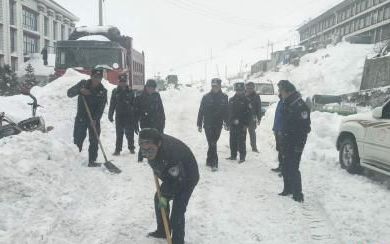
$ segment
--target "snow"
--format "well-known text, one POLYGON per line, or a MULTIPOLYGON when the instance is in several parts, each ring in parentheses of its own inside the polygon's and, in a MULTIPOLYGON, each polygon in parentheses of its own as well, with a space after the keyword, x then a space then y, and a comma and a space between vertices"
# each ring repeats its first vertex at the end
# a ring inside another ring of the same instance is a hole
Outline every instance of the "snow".
MULTIPOLYGON (((305 203, 301 205, 288 198, 276 195, 282 190, 282 179, 269 170, 278 165, 272 129, 275 104, 269 108, 257 132, 261 154, 248 153, 247 162, 241 165, 224 160, 229 154, 228 133, 223 131, 219 144, 220 171, 213 173, 205 166, 207 147, 205 135, 197 133, 196 120, 198 107, 203 94, 196 88, 183 87, 180 91, 171 89, 161 94, 166 108, 167 120, 166 133, 182 139, 194 152, 199 164, 201 179, 191 198, 186 217, 186 244, 251 244, 258 243, 275 244, 294 243, 298 244, 325 243, 387 243, 390 239, 390 196, 385 186, 364 176, 351 175, 340 168, 335 144, 342 117, 335 114, 313 112, 312 117, 312 129, 301 163, 305 203)), ((66 98, 66 90, 80 80, 88 77, 70 69, 64 76, 42 88, 34 88, 32 92, 43 107, 38 110, 38 114, 44 117, 47 125, 52 125, 56 128, 47 135, 39 132, 27 133, 0 140, 0 155, 2 166, 0 173, 0 243, 113 243, 153 244, 166 242, 145 238, 146 233, 155 229, 155 221, 153 204, 154 186, 152 171, 146 163, 137 163, 137 157, 125 151, 122 156, 115 158, 108 156, 124 171, 119 175, 112 175, 103 169, 91 169, 86 167, 88 141, 84 145, 84 150, 81 154, 72 143, 73 126, 77 100, 66 98)), ((335 56, 341 58, 339 47, 333 47, 306 56, 300 68, 283 67, 280 74, 274 73, 267 75, 274 77, 291 77, 306 94, 317 92, 329 92, 355 88, 355 80, 359 75, 363 54, 357 52, 370 50, 367 46, 351 46, 343 44, 354 55, 345 60, 353 71, 345 70, 347 65, 340 63, 332 64, 329 59, 336 61, 335 56), (331 56, 323 59, 317 58, 327 54, 331 56), (314 79, 322 76, 322 81, 314 79), (340 79, 345 82, 335 82, 340 79)), ((0 97, 0 110, 21 119, 31 115, 27 97, 19 95, 11 97, 0 97)), ((107 107, 102 122, 102 142, 108 154, 114 150, 115 136, 115 126, 107 121, 107 107)), ((104 82, 110 93, 114 86, 104 82)), ((99 162, 103 161, 100 153, 99 162)))
POLYGON ((110 31, 108 30, 114 27, 109 25, 107 26, 86 26, 78 27, 77 26, 76 31, 81 32, 94 33, 104 33, 110 31))
POLYGON ((102 35, 91 35, 89 36, 85 36, 78 39, 79 40, 92 41, 96 41, 109 42, 110 40, 106 37, 102 35))
POLYGON ((31 54, 31 59, 26 62, 25 62, 23 68, 22 66, 18 72, 18 76, 24 76, 26 73, 25 68, 29 65, 27 64, 31 64, 34 69, 34 74, 37 76, 49 76, 53 74, 54 74, 55 55, 53 54, 49 54, 48 57, 48 66, 44 66, 42 56, 40 53, 33 53, 35 54, 31 54))
POLYGON ((374 52, 374 45, 352 44, 346 42, 342 42, 335 46, 330 45, 324 49, 320 49, 316 52, 307 54, 301 58, 299 67, 295 67, 291 65, 286 66, 281 66, 279 72, 267 72, 262 79, 267 80, 271 80, 276 84, 279 80, 286 79, 292 81, 305 96, 311 96, 317 94, 337 95, 359 91, 363 73, 364 62, 367 56, 372 56, 374 52))

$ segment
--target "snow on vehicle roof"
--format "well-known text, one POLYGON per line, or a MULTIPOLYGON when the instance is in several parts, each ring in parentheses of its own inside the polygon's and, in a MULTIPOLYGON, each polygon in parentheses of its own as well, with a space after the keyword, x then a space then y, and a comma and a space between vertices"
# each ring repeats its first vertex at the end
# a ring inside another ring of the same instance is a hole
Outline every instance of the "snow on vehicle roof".
POLYGON ((114 26, 84 26, 80 27, 77 27, 76 30, 77 32, 81 32, 96 33, 106 33, 112 28, 114 28, 114 26))
POLYGON ((85 36, 78 39, 77 40, 91 41, 95 41, 110 42, 110 40, 106 37, 102 35, 92 35, 88 36, 85 36))

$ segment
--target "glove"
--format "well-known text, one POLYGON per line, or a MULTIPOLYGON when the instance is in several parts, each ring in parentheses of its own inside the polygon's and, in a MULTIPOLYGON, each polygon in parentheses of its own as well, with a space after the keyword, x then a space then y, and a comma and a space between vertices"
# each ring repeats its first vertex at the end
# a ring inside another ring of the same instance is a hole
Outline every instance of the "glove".
POLYGON ((258 127, 261 123, 261 119, 257 120, 257 122, 258 127))
POLYGON ((112 116, 111 116, 108 118, 111 123, 115 121, 114 120, 112 116))
POLYGON ((168 199, 162 196, 159 198, 159 200, 158 207, 161 208, 167 209, 168 207, 168 199))
POLYGON ((202 133, 202 127, 198 127, 199 134, 200 133, 202 133))

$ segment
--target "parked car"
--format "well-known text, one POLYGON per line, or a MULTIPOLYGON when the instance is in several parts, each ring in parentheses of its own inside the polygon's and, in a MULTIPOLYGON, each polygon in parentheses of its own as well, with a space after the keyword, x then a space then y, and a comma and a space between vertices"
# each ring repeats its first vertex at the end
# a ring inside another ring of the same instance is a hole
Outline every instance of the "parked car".
POLYGON ((274 84, 273 86, 272 82, 267 82, 251 81, 255 83, 255 88, 256 92, 260 95, 262 103, 262 114, 264 115, 269 107, 271 105, 279 101, 278 95, 275 93, 274 84))
POLYGON ((364 167, 384 174, 390 176, 390 99, 382 106, 374 109, 371 113, 352 115, 345 118, 342 123, 337 141, 337 150, 338 148, 341 167, 346 169, 349 173, 357 173, 364 167))

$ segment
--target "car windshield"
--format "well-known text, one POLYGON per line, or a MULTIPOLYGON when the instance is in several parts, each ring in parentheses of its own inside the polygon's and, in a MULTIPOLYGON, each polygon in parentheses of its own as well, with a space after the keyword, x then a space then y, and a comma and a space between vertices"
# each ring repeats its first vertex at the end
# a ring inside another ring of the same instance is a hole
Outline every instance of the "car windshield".
POLYGON ((98 65, 107 65, 111 67, 116 63, 122 68, 122 57, 120 49, 106 49, 84 48, 62 48, 57 51, 57 55, 56 66, 58 68, 69 68, 73 67, 92 68, 98 65))
POLYGON ((272 84, 262 83, 257 83, 256 85, 255 83, 256 91, 257 93, 261 95, 274 95, 274 88, 272 84))

